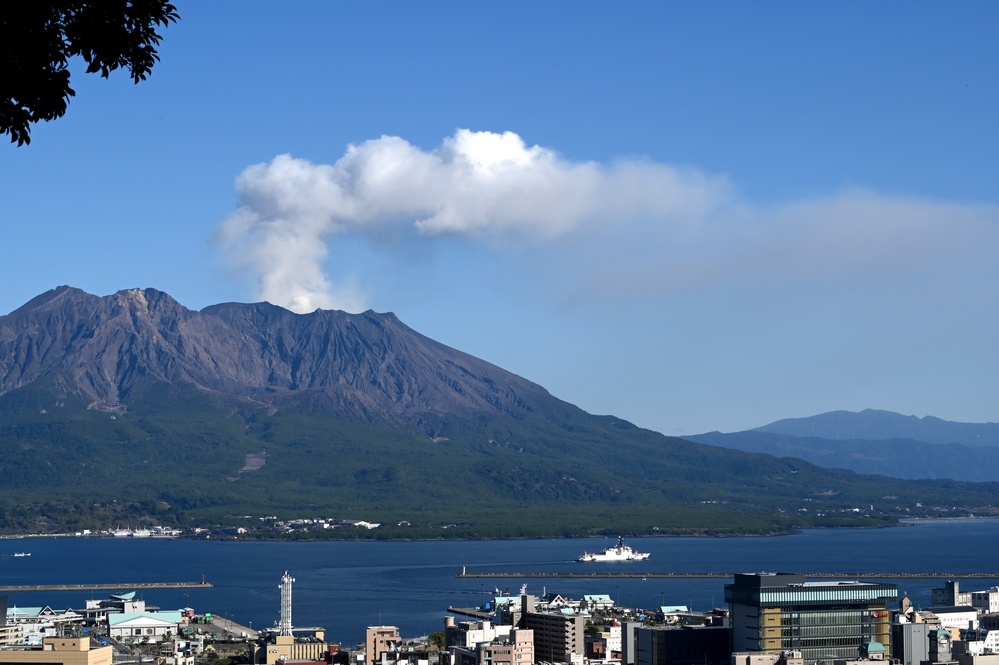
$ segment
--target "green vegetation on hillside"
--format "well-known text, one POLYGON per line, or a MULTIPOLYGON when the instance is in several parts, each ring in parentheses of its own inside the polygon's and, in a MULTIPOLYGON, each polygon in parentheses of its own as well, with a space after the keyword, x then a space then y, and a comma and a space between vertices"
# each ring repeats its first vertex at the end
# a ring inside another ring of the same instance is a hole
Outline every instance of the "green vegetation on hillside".
MULTIPOLYGON (((613 418, 595 418, 569 406, 559 420, 536 413, 521 419, 454 421, 444 437, 433 439, 418 431, 333 419, 290 397, 269 406, 152 380, 140 382, 129 397, 130 409, 119 414, 100 411, 67 396, 53 404, 49 389, 14 391, 0 397, 0 470, 7 490, 0 499, 0 530, 48 532, 159 524, 182 527, 212 525, 260 526, 259 517, 363 519, 384 524, 377 530, 296 531, 291 537, 474 538, 646 534, 768 534, 809 526, 877 526, 894 523, 898 516, 991 510, 997 485, 952 482, 915 483, 818 468, 801 461, 732 451, 662 436, 613 418), (241 472, 250 456, 266 463, 241 472)), ((278 537, 265 530, 257 537, 278 537)))

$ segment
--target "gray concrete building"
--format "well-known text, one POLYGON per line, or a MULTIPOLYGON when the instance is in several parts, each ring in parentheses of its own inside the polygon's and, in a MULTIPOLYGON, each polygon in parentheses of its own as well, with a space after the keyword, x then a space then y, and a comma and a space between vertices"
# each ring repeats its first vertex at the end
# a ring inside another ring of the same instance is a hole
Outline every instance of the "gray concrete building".
POLYGON ((893 658, 899 661, 901 665, 916 665, 929 659, 928 632, 933 627, 925 623, 910 623, 895 623, 891 625, 891 653, 893 658))

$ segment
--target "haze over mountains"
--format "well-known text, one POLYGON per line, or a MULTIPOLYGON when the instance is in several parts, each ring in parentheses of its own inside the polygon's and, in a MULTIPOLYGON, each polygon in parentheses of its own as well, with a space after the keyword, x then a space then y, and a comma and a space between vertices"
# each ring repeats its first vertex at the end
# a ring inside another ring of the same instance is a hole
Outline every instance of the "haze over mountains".
POLYGON ((989 513, 999 497, 999 485, 960 483, 911 483, 819 468, 803 461, 726 449, 657 434, 610 416, 594 416, 553 396, 537 384, 418 334, 390 314, 322 311, 299 315, 269 304, 221 304, 192 312, 156 289, 129 289, 102 298, 65 286, 44 293, 0 320, 0 473, 6 488, 0 499, 0 529, 91 528, 138 516, 145 522, 185 524, 207 519, 230 524, 249 515, 341 516, 408 525, 394 537, 447 537, 569 535, 592 533, 768 533, 798 526, 892 522, 900 516, 950 511, 989 513))
POLYGON ((799 458, 824 467, 849 469, 859 473, 884 475, 910 479, 930 478, 981 481, 999 481, 999 423, 963 423, 946 421, 932 416, 920 418, 887 411, 869 409, 861 412, 836 411, 805 418, 784 419, 747 431, 726 434, 715 432, 685 437, 692 440, 739 450, 799 458))

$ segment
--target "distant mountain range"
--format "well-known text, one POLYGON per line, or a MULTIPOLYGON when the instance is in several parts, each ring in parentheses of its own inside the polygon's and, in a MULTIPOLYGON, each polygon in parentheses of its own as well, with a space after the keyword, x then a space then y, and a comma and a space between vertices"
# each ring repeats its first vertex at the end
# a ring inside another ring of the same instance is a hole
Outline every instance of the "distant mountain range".
POLYGON ((999 445, 999 423, 964 423, 947 421, 930 416, 920 418, 882 410, 867 409, 861 412, 835 411, 805 418, 783 419, 755 429, 756 431, 776 433, 797 437, 812 437, 835 440, 880 440, 901 439, 933 444, 961 444, 974 447, 993 446, 999 445))
POLYGON ((909 479, 929 478, 980 481, 999 481, 999 423, 968 423, 952 422, 929 416, 921 418, 885 411, 869 409, 861 412, 836 411, 805 418, 785 419, 748 431, 725 434, 714 432, 686 437, 690 440, 739 450, 797 458, 825 467, 849 469, 864 474, 876 474, 909 479))
POLYGON ((638 533, 768 533, 813 524, 885 524, 900 516, 947 511, 989 513, 999 497, 999 485, 945 482, 913 483, 821 468, 799 460, 742 452, 660 435, 616 418, 594 416, 556 398, 539 385, 416 333, 390 314, 319 311, 302 316, 269 304, 220 304, 193 312, 155 289, 129 289, 102 298, 65 285, 42 294, 0 320, 0 531, 44 531, 158 523, 184 526, 198 523, 247 524, 248 516, 361 518, 387 524, 370 537, 500 537, 638 533))

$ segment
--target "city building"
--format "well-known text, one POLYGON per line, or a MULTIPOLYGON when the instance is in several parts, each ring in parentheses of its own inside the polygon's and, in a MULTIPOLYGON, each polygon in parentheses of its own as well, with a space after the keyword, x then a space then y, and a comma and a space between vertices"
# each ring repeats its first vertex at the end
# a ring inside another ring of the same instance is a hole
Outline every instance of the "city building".
POLYGON ((980 655, 987 654, 999 654, 999 630, 991 630, 987 628, 979 627, 980 628, 960 630, 960 640, 953 642, 953 650, 955 655, 966 654, 980 655))
POLYGON ((941 628, 949 629, 953 639, 958 639, 960 630, 970 628, 977 628, 979 624, 978 617, 978 613, 973 607, 966 605, 967 606, 945 607, 931 607, 924 611, 935 616, 941 628))
POLYGON ((534 639, 533 631, 529 629, 514 628, 504 637, 499 637, 495 640, 466 646, 452 646, 448 648, 451 665, 531 665, 535 662, 534 639))
POLYGON ((891 656, 902 665, 917 665, 929 659, 928 634, 932 627, 929 623, 919 622, 900 621, 891 625, 891 656))
POLYGON ((731 630, 727 627, 685 626, 683 627, 667 627, 639 628, 636 632, 636 651, 635 665, 730 665, 732 652, 730 645, 731 630))
POLYGON ((18 627, 9 631, 3 631, 7 634, 0 638, 0 642, 40 646, 45 637, 54 637, 65 633, 64 629, 70 625, 82 625, 85 617, 71 610, 54 610, 48 606, 34 607, 14 607, 6 608, 6 625, 18 627))
POLYGON ((930 631, 928 636, 929 648, 929 656, 927 661, 923 661, 924 665, 934 664, 941 665, 957 662, 953 660, 952 645, 953 639, 950 631, 943 628, 938 628, 930 631))
POLYGON ((535 657, 540 661, 551 662, 582 662, 585 650, 585 629, 589 615, 576 613, 535 612, 535 597, 525 594, 521 598, 521 610, 517 627, 533 631, 535 657))
POLYGON ((852 659, 835 659, 832 665, 868 665, 872 661, 885 661, 886 649, 881 643, 875 642, 863 643, 860 650, 858 656, 852 659))
POLYGON ((46 637, 40 647, 0 648, 0 665, 112 665, 113 649, 110 645, 92 649, 89 637, 77 638, 46 637))
POLYGON ((970 605, 976 609, 979 613, 988 614, 999 612, 999 587, 991 587, 990 589, 981 591, 974 591, 970 593, 970 605))
POLYGON ((622 648, 622 628, 619 622, 612 620, 610 624, 602 628, 599 633, 591 636, 586 636, 586 649, 588 659, 620 661, 622 648))
POLYGON ((380 661, 382 652, 398 650, 401 643, 401 636, 398 628, 394 626, 369 626, 366 631, 365 644, 365 661, 367 665, 372 665, 380 661))
POLYGON ((644 626, 641 622, 629 621, 621 622, 621 665, 635 665, 637 654, 637 631, 644 626))
POLYGON ((804 665, 804 660, 799 652, 787 652, 780 654, 771 654, 756 652, 736 652, 731 655, 731 665, 804 665))
POLYGON ((115 613, 107 615, 108 627, 108 633, 111 637, 128 644, 140 642, 156 642, 178 634, 181 624, 186 624, 186 619, 181 611, 170 611, 166 612, 115 613))
POLYGON ((972 654, 964 653, 962 654, 955 654, 954 658, 958 665, 999 665, 999 654, 972 654))
POLYGON ((302 661, 316 661, 324 659, 334 645, 330 645, 325 642, 325 632, 321 629, 310 629, 307 634, 293 635, 283 635, 271 632, 262 642, 251 642, 249 646, 250 662, 258 664, 272 665, 279 662, 302 661))
POLYGON ((605 611, 614 608, 615 604, 613 599, 608 594, 585 594, 583 597, 583 601, 580 605, 585 604, 585 609, 592 612, 592 611, 603 610, 605 611))
POLYGON ((445 637, 445 649, 454 646, 464 648, 472 648, 481 643, 492 642, 498 640, 509 639, 513 626, 508 625, 494 625, 488 621, 468 621, 456 623, 452 617, 446 617, 444 629, 445 637))
POLYGON ((946 582, 944 587, 940 588, 935 588, 931 590, 931 605, 936 606, 968 606, 972 604, 971 592, 964 592, 960 591, 960 582, 951 580, 946 582))
POLYGON ((732 652, 762 652, 776 654, 800 651, 805 663, 858 658, 862 644, 867 642, 890 643, 888 604, 898 601, 898 589, 896 584, 837 581, 806 582, 804 576, 793 574, 752 573, 736 575, 733 584, 725 584, 725 597, 731 609, 732 652))

